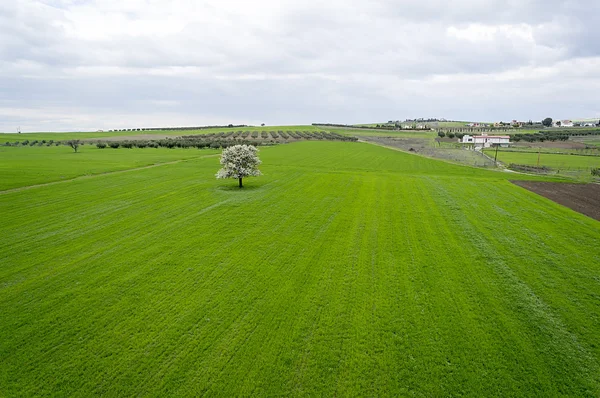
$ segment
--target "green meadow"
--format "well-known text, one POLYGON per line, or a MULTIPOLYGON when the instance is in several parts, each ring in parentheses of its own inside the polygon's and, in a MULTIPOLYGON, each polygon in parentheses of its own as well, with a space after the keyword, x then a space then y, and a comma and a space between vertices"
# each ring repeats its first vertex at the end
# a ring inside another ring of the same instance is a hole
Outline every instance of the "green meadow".
POLYGON ((311 141, 261 148, 263 177, 247 179, 239 190, 235 180, 215 180, 219 164, 214 152, 198 150, 137 149, 100 150, 85 145, 77 155, 65 147, 8 147, 0 153, 1 190, 56 181, 63 182, 0 193, 0 396, 15 396, 447 396, 600 396, 600 223, 510 183, 507 179, 532 177, 455 165, 364 143, 311 141))
POLYGON ((590 146, 594 146, 600 148, 600 136, 596 135, 592 136, 590 136, 578 137, 574 139, 574 141, 581 142, 590 146))
POLYGON ((33 147, 0 147, 0 191, 8 189, 71 179, 75 177, 86 176, 148 166, 168 162, 178 161, 206 156, 217 156, 221 151, 211 150, 196 150, 153 148, 141 149, 137 148, 127 149, 99 149, 94 145, 84 145, 79 147, 77 154, 69 146, 33 147))
MULTIPOLYGON (((539 153, 539 164, 538 161, 538 153, 530 152, 502 151, 498 151, 498 160, 506 164, 536 165, 549 167, 555 169, 587 169, 600 167, 600 156, 590 156, 570 154, 544 153, 539 153)), ((494 157, 496 151, 492 150, 485 150, 487 155, 494 157)))

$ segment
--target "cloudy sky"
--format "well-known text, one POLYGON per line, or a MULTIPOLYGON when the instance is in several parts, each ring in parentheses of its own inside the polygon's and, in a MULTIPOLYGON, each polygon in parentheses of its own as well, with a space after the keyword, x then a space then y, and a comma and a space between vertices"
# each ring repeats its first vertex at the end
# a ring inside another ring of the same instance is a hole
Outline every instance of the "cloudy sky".
POLYGON ((440 117, 463 120, 490 120, 600 117, 600 2, 596 0, 377 0, 363 1, 331 0, 204 0, 0 0, 0 131, 54 131, 240 123, 273 125, 317 122, 364 123, 418 117, 440 117))

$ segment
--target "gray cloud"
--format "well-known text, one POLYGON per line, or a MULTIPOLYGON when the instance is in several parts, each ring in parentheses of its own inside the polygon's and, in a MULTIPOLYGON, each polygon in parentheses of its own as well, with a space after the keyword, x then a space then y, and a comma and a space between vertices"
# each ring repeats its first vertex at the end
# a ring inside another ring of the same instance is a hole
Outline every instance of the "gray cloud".
POLYGON ((19 1, 0 4, 0 130, 13 131, 16 123, 33 130, 50 129, 62 130, 131 127, 161 123, 167 125, 231 123, 307 123, 312 121, 367 122, 417 116, 489 120, 523 118, 600 116, 600 110, 594 100, 600 84, 600 34, 593 24, 600 15, 600 6, 593 1, 524 1, 426 0, 353 2, 304 0, 283 2, 230 0, 195 2, 184 0, 165 1, 69 0, 19 1))

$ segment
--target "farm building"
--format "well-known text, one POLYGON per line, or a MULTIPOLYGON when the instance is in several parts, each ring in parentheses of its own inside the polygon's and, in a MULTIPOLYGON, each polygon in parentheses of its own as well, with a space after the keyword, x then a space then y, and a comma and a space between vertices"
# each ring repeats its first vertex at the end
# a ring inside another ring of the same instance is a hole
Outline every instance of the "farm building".
POLYGON ((462 143, 474 144, 476 148, 477 147, 482 147, 486 148, 494 145, 498 145, 504 147, 509 146, 510 142, 510 136, 506 135, 501 136, 497 135, 485 135, 477 136, 464 135, 462 139, 462 143))
POLYGON ((569 120, 558 120, 560 121, 556 121, 554 124, 555 127, 573 127, 574 125, 573 121, 569 120))

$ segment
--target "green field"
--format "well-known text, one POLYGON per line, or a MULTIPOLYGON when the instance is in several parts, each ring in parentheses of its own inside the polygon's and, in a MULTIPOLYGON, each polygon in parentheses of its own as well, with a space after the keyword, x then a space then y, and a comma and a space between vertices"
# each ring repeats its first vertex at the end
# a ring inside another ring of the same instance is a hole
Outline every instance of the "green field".
MULTIPOLYGON (((539 166, 544 166, 559 170, 581 170, 590 169, 596 167, 600 167, 600 156, 587 156, 564 154, 542 153, 539 156, 539 166)), ((526 152, 518 152, 498 151, 498 160, 506 164, 513 163, 523 165, 538 165, 538 153, 526 152)), ((485 151, 487 155, 494 157, 495 151, 491 149, 485 151)))
POLYGON ((24 141, 43 140, 63 141, 75 139, 86 140, 99 140, 120 137, 148 136, 148 138, 155 135, 158 139, 163 136, 176 136, 202 134, 236 131, 311 131, 329 131, 351 136, 395 136, 419 138, 433 138, 437 135, 431 131, 405 131, 373 130, 354 128, 328 127, 321 127, 309 125, 295 125, 291 126, 263 126, 228 128, 215 128, 196 130, 162 130, 140 131, 92 132, 73 132, 57 133, 48 132, 15 134, 11 133, 0 133, 0 145, 7 142, 11 143, 24 141))
MULTIPOLYGON (((393 137, 418 138, 425 139, 433 143, 433 139, 438 136, 434 131, 426 130, 413 130, 415 131, 407 130, 369 130, 367 129, 361 130, 344 131, 346 134, 351 135, 358 137, 365 136, 393 137)), ((331 131, 337 131, 337 129, 331 129, 331 131)))
POLYGON ((215 156, 221 151, 208 150, 149 148, 115 149, 110 148, 99 149, 94 145, 85 145, 80 147, 77 154, 69 146, 36 147, 0 147, 0 191, 13 188, 71 179, 75 177, 105 173, 162 163, 207 156, 215 156))
POLYGON ((587 145, 591 145, 600 148, 600 136, 595 135, 597 136, 578 137, 573 139, 575 141, 583 143, 587 145))
MULTIPOLYGON (((507 179, 516 175, 455 165, 363 143, 301 142, 261 149, 263 177, 247 180, 241 191, 233 180, 215 180, 219 158, 205 157, 122 173, 102 174, 0 195, 0 396, 286 396, 600 396, 600 223, 511 184, 507 179)), ((4 188, 53 180, 71 165, 74 175, 87 174, 85 159, 100 164, 105 153, 86 147, 78 155, 59 155, 54 148, 18 147, 9 159, 2 153, 4 188), (18 169, 26 152, 38 157, 31 167, 5 177, 13 158, 18 169)), ((196 150, 159 150, 147 148, 164 161, 210 153, 196 150)), ((131 150, 116 150, 119 167, 136 167, 128 158, 131 150)))

